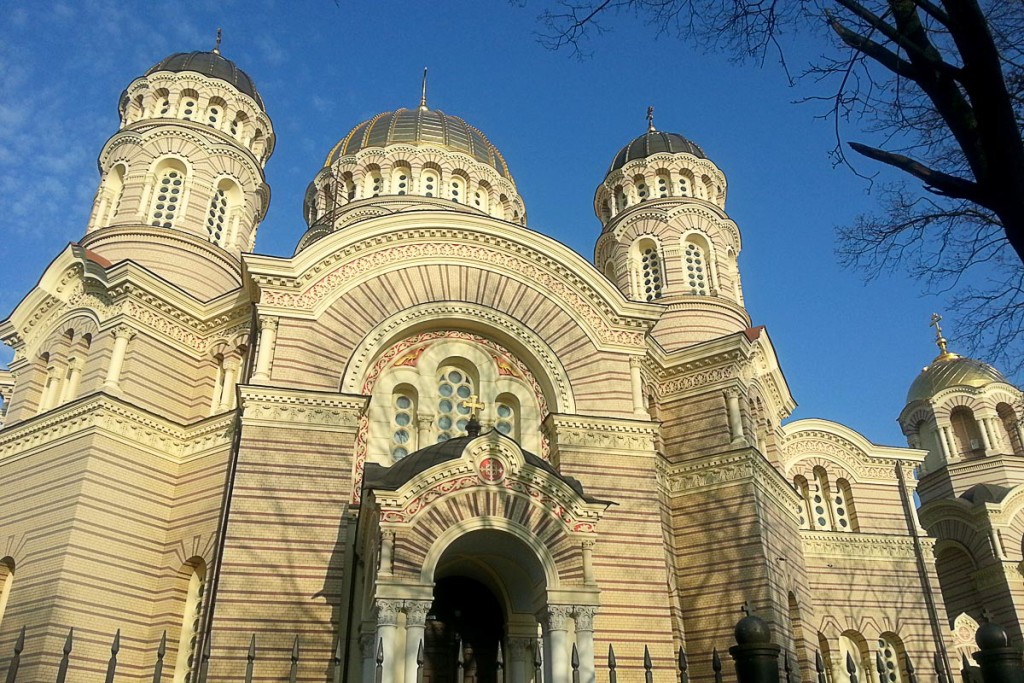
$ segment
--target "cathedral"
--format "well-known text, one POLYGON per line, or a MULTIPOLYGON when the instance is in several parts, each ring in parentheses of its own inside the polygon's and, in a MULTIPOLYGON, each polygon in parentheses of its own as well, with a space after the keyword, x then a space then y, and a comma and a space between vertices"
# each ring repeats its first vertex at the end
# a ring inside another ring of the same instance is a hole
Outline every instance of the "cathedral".
POLYGON ((650 126, 633 140, 609 143, 607 169, 594 169, 596 229, 593 263, 528 226, 527 208, 504 157, 479 129, 422 101, 354 124, 315 170, 304 199, 305 229, 290 258, 254 254, 257 230, 271 200, 263 169, 275 150, 274 127, 251 77, 217 50, 172 54, 132 81, 119 99, 120 126, 99 152, 100 181, 85 234, 59 252, 0 328, 15 357, 0 375, 0 666, 5 667, 22 632, 19 681, 54 681, 69 628, 74 630, 73 675, 100 680, 119 629, 118 681, 150 681, 159 648, 167 681, 215 680, 240 680, 254 643, 257 680, 292 680, 400 683, 569 683, 576 660, 581 683, 604 680, 611 645, 620 681, 643 681, 645 647, 657 680, 673 680, 678 649, 686 649, 692 681, 712 681, 712 653, 733 645, 733 627, 746 609, 764 619, 799 680, 811 681, 819 652, 830 681, 845 683, 847 655, 867 681, 880 663, 889 683, 910 683, 910 670, 957 672, 981 620, 992 619, 1024 646, 1024 437, 1021 394, 992 366, 951 352, 935 319, 938 354, 913 382, 899 420, 909 446, 880 446, 846 426, 818 418, 784 422, 796 406, 769 336, 746 312, 738 263, 742 232, 726 213, 727 177, 694 141, 650 126))

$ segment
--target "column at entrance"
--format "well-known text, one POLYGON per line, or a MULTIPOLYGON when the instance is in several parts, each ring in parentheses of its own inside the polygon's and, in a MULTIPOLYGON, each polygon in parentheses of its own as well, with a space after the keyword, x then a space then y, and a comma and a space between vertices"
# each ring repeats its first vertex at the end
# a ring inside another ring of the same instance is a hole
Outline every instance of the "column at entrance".
POLYGON ((580 677, 580 683, 595 683, 596 679, 595 663, 593 619, 597 608, 577 606, 574 613, 577 649, 580 663, 579 673, 580 677))
POLYGON ((425 620, 431 606, 430 601, 419 601, 407 600, 404 604, 404 610, 406 614, 404 667, 405 671, 404 683, 416 683, 418 667, 417 660, 421 647, 424 642, 425 620))
POLYGON ((567 627, 567 621, 571 616, 572 608, 567 606, 549 606, 539 616, 542 625, 543 635, 543 651, 544 675, 545 683, 570 683, 570 656, 568 648, 567 627))
POLYGON ((377 626, 376 630, 377 640, 381 645, 383 652, 383 661, 381 683, 395 683, 403 662, 396 646, 397 637, 397 625, 398 615, 402 608, 403 604, 401 600, 377 600, 375 605, 377 616, 377 626))
POLYGON ((377 647, 377 639, 376 632, 371 633, 363 633, 360 637, 360 644, 362 659, 362 682, 367 683, 374 680, 376 663, 375 659, 377 647))
POLYGON ((528 683, 533 673, 532 668, 532 646, 535 639, 524 637, 510 637, 506 640, 509 660, 508 671, 508 683, 528 683))

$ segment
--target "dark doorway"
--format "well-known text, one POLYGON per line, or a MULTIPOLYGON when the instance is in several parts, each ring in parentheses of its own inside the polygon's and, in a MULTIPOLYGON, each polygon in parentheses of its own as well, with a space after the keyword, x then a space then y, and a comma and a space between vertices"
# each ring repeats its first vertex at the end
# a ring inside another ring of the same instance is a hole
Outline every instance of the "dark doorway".
POLYGON ((463 649, 464 683, 498 683, 497 670, 497 658, 498 644, 503 640, 505 619, 501 606, 491 591, 482 584, 472 579, 456 576, 439 579, 435 584, 433 604, 427 617, 424 641, 423 683, 455 683, 457 675, 458 648, 461 639, 463 649))

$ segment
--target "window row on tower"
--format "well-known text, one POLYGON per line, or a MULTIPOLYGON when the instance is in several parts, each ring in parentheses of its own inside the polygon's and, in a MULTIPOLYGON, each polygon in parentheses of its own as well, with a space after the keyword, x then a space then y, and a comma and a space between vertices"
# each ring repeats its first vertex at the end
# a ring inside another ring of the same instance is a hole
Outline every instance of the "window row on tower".
POLYGON ((857 532, 858 528, 850 484, 846 478, 838 478, 834 484, 830 483, 828 474, 824 467, 814 467, 809 476, 797 475, 794 479, 794 486, 802 501, 800 528, 821 531, 857 532))
POLYGON ((195 122, 203 124, 231 136, 255 155, 261 163, 265 162, 271 151, 268 138, 268 127, 261 123, 253 110, 248 111, 228 101, 236 98, 200 94, 199 90, 192 88, 171 89, 165 88, 154 88, 135 95, 125 107, 123 114, 123 126, 146 120, 166 118, 195 122))
POLYGON ((674 171, 662 168, 648 172, 625 176, 610 189, 603 187, 599 192, 597 201, 598 211, 603 222, 607 222, 627 208, 653 199, 676 198, 684 197, 700 199, 714 203, 720 207, 724 207, 724 189, 720 182, 706 173, 685 168, 674 171))
MULTIPOLYGON (((703 296, 713 295, 716 291, 711 245, 701 234, 690 233, 681 237, 679 244, 681 250, 670 263, 664 255, 665 247, 659 238, 653 235, 637 237, 632 243, 627 253, 628 289, 632 298, 644 301, 654 301, 664 296, 670 283, 670 276, 675 279, 671 282, 673 292, 703 296)), ((610 258, 605 264, 605 276, 614 283, 619 282, 615 261, 610 258)))
POLYGON ((511 187, 505 188, 499 187, 500 181, 492 182, 460 168, 447 171, 435 165, 419 167, 405 161, 398 160, 386 166, 371 164, 349 171, 324 173, 314 183, 307 194, 306 219, 310 226, 333 216, 338 209, 353 201, 387 195, 392 196, 412 195, 444 199, 470 207, 497 218, 519 223, 524 220, 524 210, 521 201, 511 187))
MULTIPOLYGON (((140 206, 146 209, 141 216, 147 224, 162 228, 181 229, 185 227, 185 210, 193 190, 189 169, 183 160, 173 157, 165 157, 153 163, 147 173, 140 200, 140 206)), ((216 246, 227 247, 236 241, 243 216, 243 194, 237 182, 228 176, 216 179, 198 232, 216 246)), ((129 168, 125 162, 113 164, 102 180, 94 207, 91 229, 97 229, 116 223, 122 208, 129 168)), ((190 219, 190 223, 195 223, 196 219, 190 219)))

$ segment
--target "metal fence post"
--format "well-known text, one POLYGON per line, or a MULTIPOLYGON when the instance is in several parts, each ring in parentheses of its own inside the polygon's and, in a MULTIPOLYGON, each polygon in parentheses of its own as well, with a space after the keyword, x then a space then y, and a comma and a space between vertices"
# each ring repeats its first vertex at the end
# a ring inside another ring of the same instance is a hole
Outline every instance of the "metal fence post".
POLYGON ((982 680, 986 683, 1024 683, 1024 667, 1022 667, 1021 652, 1015 648, 1010 647, 1008 635, 1004 628, 990 621, 978 627, 975 639, 980 651, 974 653, 973 657, 980 667, 982 680))
MULTIPOLYGON (((609 683, 617 683, 617 663, 613 647, 610 643, 609 646, 607 661, 609 672, 609 683)), ((537 681, 541 680, 538 675, 537 681)))
POLYGON ((64 683, 66 679, 70 655, 73 645, 73 628, 70 628, 64 645, 62 651, 62 657, 59 665, 56 679, 56 683, 64 683))
POLYGON ((734 661, 737 677, 740 683, 779 683, 779 655, 782 647, 771 642, 771 631, 766 621, 752 614, 748 614, 737 623, 734 633, 737 644, 729 649, 734 661))
POLYGON ((152 679, 152 683, 160 683, 161 681, 165 655, 166 655, 166 643, 167 635, 166 630, 163 630, 162 637, 157 652, 157 659, 154 666, 154 671, 152 679))
POLYGON ((9 665, 6 679, 6 683, 15 683, 20 663, 20 656, 24 648, 26 631, 26 627, 23 626, 16 641, 14 648, 14 653, 9 665))
POLYGON ((680 683, 689 683, 688 668, 688 664, 687 657, 681 645, 678 650, 677 664, 679 673, 679 679, 680 683))
POLYGON ((113 683, 115 676, 117 664, 117 657, 120 647, 120 629, 118 629, 114 637, 111 647, 111 655, 109 660, 105 678, 105 683, 113 683))
POLYGON ((246 657, 245 683, 251 683, 254 671, 254 664, 256 656, 256 642, 255 633, 252 633, 246 657))

